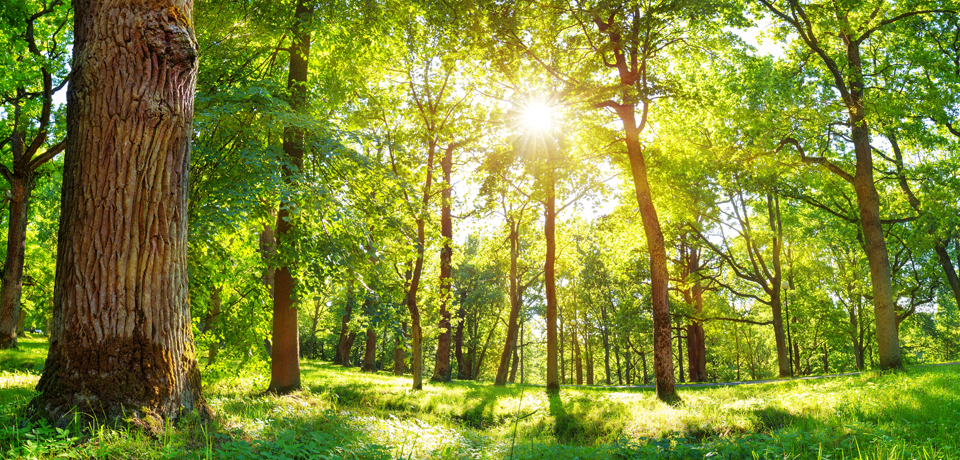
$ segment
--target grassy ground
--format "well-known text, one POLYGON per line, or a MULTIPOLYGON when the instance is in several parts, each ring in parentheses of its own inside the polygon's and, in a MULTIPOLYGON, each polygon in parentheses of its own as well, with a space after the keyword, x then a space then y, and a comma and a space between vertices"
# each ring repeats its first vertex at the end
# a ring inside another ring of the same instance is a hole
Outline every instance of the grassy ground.
POLYGON ((427 384, 422 392, 409 391, 410 378, 364 374, 323 363, 302 363, 304 390, 288 397, 258 396, 266 384, 261 377, 232 372, 206 385, 205 393, 219 418, 207 426, 190 419, 166 428, 159 438, 125 426, 97 426, 79 416, 66 431, 41 423, 26 425, 16 411, 31 398, 45 354, 45 338, 22 339, 22 350, 0 351, 0 458, 211 458, 502 459, 578 458, 583 459, 960 459, 960 366, 919 368, 892 375, 870 375, 745 386, 681 390, 682 403, 673 407, 656 401, 653 391, 564 388, 559 397, 546 397, 542 388, 518 386, 497 389, 486 383, 456 382, 441 385, 427 384))

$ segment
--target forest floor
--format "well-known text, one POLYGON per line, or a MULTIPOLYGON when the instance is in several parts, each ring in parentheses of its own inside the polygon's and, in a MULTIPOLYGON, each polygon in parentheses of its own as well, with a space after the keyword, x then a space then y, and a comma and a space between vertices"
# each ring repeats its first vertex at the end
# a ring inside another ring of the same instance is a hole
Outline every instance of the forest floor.
POLYGON ((658 402, 652 390, 640 388, 563 387, 559 396, 548 397, 541 388, 524 385, 497 388, 488 383, 454 381, 442 384, 425 383, 423 391, 409 391, 410 377, 370 374, 310 360, 302 363, 304 389, 284 398, 260 394, 267 383, 263 369, 246 371, 229 368, 205 373, 205 393, 218 418, 208 425, 189 418, 155 436, 123 424, 96 426, 79 418, 65 430, 42 423, 25 424, 20 410, 33 395, 46 353, 46 338, 27 336, 18 350, 0 350, 0 458, 89 458, 452 459, 892 459, 960 459, 960 365, 919 367, 892 374, 874 372, 813 380, 789 380, 753 385, 679 389, 682 401, 674 406, 658 402))

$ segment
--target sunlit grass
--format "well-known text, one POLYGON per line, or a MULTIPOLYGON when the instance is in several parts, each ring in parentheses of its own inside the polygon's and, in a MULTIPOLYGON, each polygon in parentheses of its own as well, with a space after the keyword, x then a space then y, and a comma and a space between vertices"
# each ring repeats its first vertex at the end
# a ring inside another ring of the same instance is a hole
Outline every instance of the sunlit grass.
POLYGON ((874 373, 861 376, 743 386, 681 390, 682 402, 676 405, 661 404, 650 390, 563 387, 559 397, 548 398, 541 387, 520 386, 494 387, 490 383, 456 382, 425 385, 423 392, 409 391, 410 379, 381 373, 370 375, 324 363, 306 362, 302 364, 304 389, 286 397, 259 394, 266 384, 261 374, 225 372, 219 380, 206 382, 205 392, 218 417, 208 426, 189 419, 174 427, 169 425, 158 438, 122 425, 98 426, 80 417, 65 431, 41 423, 25 424, 18 411, 32 396, 44 355, 44 338, 32 338, 35 347, 0 352, 0 458, 292 458, 517 459, 578 458, 749 459, 943 459, 960 458, 960 395, 960 366, 919 368, 888 376, 874 373))

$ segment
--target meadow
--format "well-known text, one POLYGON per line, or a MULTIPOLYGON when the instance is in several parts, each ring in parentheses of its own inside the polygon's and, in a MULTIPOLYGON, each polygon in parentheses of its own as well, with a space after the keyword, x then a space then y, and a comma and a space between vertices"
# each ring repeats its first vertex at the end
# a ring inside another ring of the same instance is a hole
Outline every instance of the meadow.
POLYGON ((66 429, 25 420, 21 410, 33 395, 46 353, 46 337, 27 335, 18 350, 0 350, 0 458, 19 459, 71 458, 380 459, 850 459, 960 459, 960 365, 917 367, 890 374, 869 372, 856 376, 708 388, 680 388, 681 403, 669 406, 657 400, 652 390, 565 386, 557 397, 548 397, 541 387, 516 385, 498 388, 487 382, 426 383, 423 391, 409 391, 410 379, 381 373, 367 374, 322 362, 302 361, 304 389, 284 398, 261 394, 267 383, 258 372, 235 369, 206 377, 204 392, 218 416, 209 424, 187 417, 154 433, 130 423, 102 425, 79 413, 66 429))

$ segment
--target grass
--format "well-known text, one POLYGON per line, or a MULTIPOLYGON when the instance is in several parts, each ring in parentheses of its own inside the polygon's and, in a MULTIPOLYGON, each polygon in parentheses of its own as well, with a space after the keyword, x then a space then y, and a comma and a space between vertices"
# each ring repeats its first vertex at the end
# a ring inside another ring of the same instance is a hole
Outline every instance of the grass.
POLYGON ((559 396, 547 397, 542 388, 525 386, 494 387, 486 383, 462 382, 425 386, 422 392, 409 391, 410 378, 346 370, 324 363, 302 363, 304 389, 288 397, 259 396, 266 383, 261 375, 228 372, 206 384, 205 393, 219 417, 208 425, 189 419, 165 428, 158 438, 125 426, 98 426, 80 417, 66 429, 57 429, 43 423, 24 424, 17 411, 31 398, 45 355, 45 338, 30 337, 21 341, 22 349, 0 352, 0 458, 193 458, 512 459, 578 458, 583 459, 947 459, 960 458, 960 366, 916 368, 904 372, 730 387, 681 389, 682 403, 673 406, 660 403, 651 390, 564 387, 559 396))

